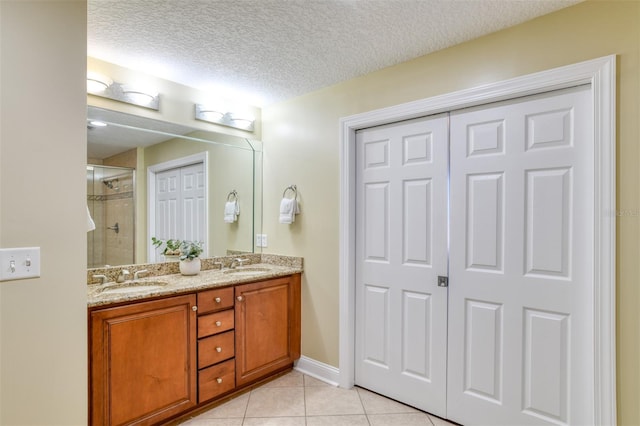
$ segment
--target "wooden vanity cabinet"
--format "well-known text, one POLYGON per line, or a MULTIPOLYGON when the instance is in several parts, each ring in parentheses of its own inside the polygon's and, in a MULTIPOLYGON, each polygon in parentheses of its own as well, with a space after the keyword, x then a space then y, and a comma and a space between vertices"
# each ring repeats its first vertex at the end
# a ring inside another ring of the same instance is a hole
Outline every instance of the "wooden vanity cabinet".
POLYGON ((89 310, 90 378, 90 424, 97 426, 108 425, 144 425, 159 424, 187 413, 196 406, 201 407, 244 387, 292 366, 294 361, 300 356, 300 273, 279 278, 202 291, 195 293, 107 308, 93 308, 89 310))
POLYGON ((90 377, 91 381, 90 398, 90 425, 146 425, 155 424, 188 410, 197 404, 196 369, 196 296, 192 294, 90 311, 90 377))
POLYGON ((235 296, 236 382, 236 386, 251 383, 292 365, 294 361, 300 357, 300 274, 247 284, 235 286, 235 296))

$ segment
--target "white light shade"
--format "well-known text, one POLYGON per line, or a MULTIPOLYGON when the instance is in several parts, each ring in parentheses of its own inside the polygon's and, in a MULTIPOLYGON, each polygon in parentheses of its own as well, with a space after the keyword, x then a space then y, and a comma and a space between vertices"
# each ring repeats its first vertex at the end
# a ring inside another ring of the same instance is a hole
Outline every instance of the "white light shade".
POLYGON ((231 112, 228 107, 217 105, 215 106, 199 104, 195 104, 195 119, 238 129, 242 130, 253 131, 255 118, 248 113, 231 112))
POLYGON ((87 73, 87 92, 92 94, 104 92, 113 82, 110 78, 98 73, 91 71, 87 73))

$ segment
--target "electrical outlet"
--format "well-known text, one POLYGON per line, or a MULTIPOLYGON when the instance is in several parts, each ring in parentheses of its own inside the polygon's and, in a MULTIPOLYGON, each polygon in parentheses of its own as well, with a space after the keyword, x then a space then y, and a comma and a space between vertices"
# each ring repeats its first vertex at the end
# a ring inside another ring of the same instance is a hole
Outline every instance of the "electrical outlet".
POLYGON ((0 249, 0 281, 6 281, 30 278, 36 278, 40 276, 40 247, 28 247, 26 248, 14 248, 0 249))
POLYGON ((256 234, 256 247, 267 247, 267 235, 265 234, 256 234))

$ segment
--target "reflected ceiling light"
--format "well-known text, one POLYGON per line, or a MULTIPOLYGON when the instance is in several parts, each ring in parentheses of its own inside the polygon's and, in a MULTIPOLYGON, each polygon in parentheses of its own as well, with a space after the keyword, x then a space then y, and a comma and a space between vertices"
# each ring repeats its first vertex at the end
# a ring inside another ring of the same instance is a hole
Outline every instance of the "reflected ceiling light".
POLYGON ((97 127, 106 127, 107 125, 107 123, 101 121, 93 120, 88 123, 91 125, 97 127))
POLYGON ((87 77, 87 93, 93 95, 102 97, 130 104, 155 110, 159 110, 159 95, 152 91, 128 84, 126 85, 111 80, 94 72, 88 72, 87 77))
POLYGON ((141 91, 133 90, 124 90, 123 93, 128 98, 134 103, 140 105, 152 103, 156 95, 149 94, 141 91))
POLYGON ((195 104, 195 119, 238 129, 242 130, 253 131, 254 127, 255 118, 247 114, 241 114, 228 111, 224 112, 225 108, 216 107, 202 104, 195 104))

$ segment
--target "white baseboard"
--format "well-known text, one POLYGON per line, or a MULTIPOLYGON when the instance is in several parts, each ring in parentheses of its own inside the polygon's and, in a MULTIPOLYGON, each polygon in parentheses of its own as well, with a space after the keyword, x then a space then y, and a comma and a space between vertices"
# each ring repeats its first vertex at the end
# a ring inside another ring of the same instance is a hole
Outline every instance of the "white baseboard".
POLYGON ((339 382, 339 369, 330 365, 326 364, 304 356, 301 356, 299 360, 294 364, 294 369, 302 373, 322 381, 333 386, 338 386, 339 382))

